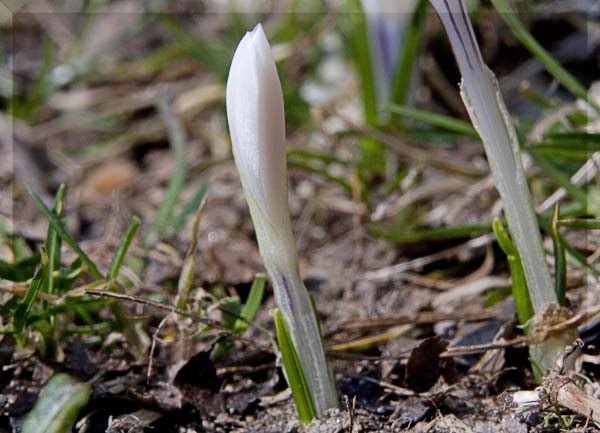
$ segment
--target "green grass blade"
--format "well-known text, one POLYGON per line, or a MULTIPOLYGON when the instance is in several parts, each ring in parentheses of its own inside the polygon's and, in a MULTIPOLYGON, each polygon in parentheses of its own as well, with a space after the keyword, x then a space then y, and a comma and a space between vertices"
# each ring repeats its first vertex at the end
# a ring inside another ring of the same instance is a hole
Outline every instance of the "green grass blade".
POLYGON ((480 139, 478 134, 471 124, 452 117, 426 111, 417 109, 403 105, 392 105, 386 108, 390 112, 397 115, 407 117, 419 121, 450 131, 473 138, 480 139))
POLYGON ((444 240, 467 237, 490 232, 493 226, 488 222, 478 223, 427 229, 403 232, 399 232, 395 230, 388 230, 380 226, 374 226, 368 227, 369 234, 376 237, 403 243, 413 243, 425 241, 435 241, 444 240))
POLYGON ((0 259, 0 279, 16 282, 20 282, 25 281, 33 277, 36 267, 40 264, 41 256, 39 252, 38 252, 33 255, 16 260, 13 264, 0 259))
POLYGON ((555 290, 560 305, 564 305, 565 301, 567 277, 567 268, 566 255, 564 243, 560 235, 558 225, 558 221, 560 210, 559 204, 557 203, 554 208, 554 210, 550 225, 555 259, 554 267, 555 271, 555 290))
POLYGON ((171 226, 175 231, 183 227, 188 217, 197 210, 205 196, 208 190, 208 182, 202 182, 199 187, 194 196, 186 203, 181 211, 178 215, 174 217, 171 226))
POLYGON ((312 164, 300 161, 294 159, 290 159, 288 162, 288 168, 294 168, 299 169, 316 175, 343 188, 348 194, 352 194, 352 187, 349 181, 338 176, 332 174, 327 170, 322 168, 316 167, 312 164))
POLYGON ((95 264, 80 247, 67 231, 60 219, 46 206, 38 195, 28 187, 26 187, 35 204, 48 220, 50 224, 59 235, 73 250, 81 259, 86 266, 89 272, 97 279, 103 279, 103 276, 95 264))
POLYGON ((60 373, 53 376, 42 389, 38 399, 34 407, 27 415, 21 431, 23 433, 64 433, 70 431, 80 411, 88 402, 92 389, 90 385, 78 382, 70 376, 64 373, 60 373))
POLYGON ((302 368, 296 351, 294 347, 281 313, 279 309, 274 309, 274 318, 278 343, 282 358, 282 362, 285 370, 287 380, 291 389, 293 398, 296 406, 299 418, 302 423, 308 423, 316 417, 316 412, 314 406, 302 368))
POLYGON ((184 185, 187 174, 186 157, 187 138, 185 129, 182 123, 170 106, 165 96, 159 99, 157 107, 168 130, 169 141, 175 162, 174 170, 168 184, 166 195, 158 211, 156 219, 144 242, 147 245, 151 243, 152 237, 156 235, 160 236, 164 234, 176 204, 184 185))
POLYGON ((562 226, 574 229, 589 230, 600 230, 600 219, 588 218, 590 219, 582 218, 568 218, 566 219, 562 219, 558 220, 558 224, 562 226))
POLYGON ((526 149, 530 155, 550 179, 555 182, 558 186, 562 187, 575 199, 584 205, 587 203, 587 196, 584 190, 577 187, 571 182, 570 178, 559 169, 555 165, 549 158, 531 147, 527 147, 526 149))
POLYGON ((526 279, 520 257, 518 252, 499 218, 494 218, 492 225, 493 229, 500 247, 506 255, 510 270, 512 279, 512 290, 515 307, 519 321, 522 325, 526 324, 534 315, 534 311, 528 291, 526 279))
MULTIPOLYGON (((48 254, 48 261, 47 284, 46 290, 50 294, 54 294, 54 270, 60 269, 61 255, 61 238, 51 225, 48 225, 47 234, 45 243, 45 247, 48 254)), ((53 212, 59 219, 62 215, 65 197, 65 185, 61 184, 57 192, 54 204, 53 212)))
POLYGON ((19 344, 23 345, 25 341, 23 336, 23 332, 29 315, 33 307, 34 302, 40 289, 41 288, 44 276, 44 264, 37 271, 33 279, 32 279, 24 296, 18 305, 13 316, 13 332, 19 344))
POLYGON ((512 9, 506 0, 492 0, 493 5, 501 17, 511 29, 515 35, 531 53, 534 56, 542 63, 550 74, 554 77, 568 90, 575 96, 587 101, 596 111, 600 113, 600 106, 590 99, 588 100, 587 90, 565 69, 545 50, 525 28, 515 15, 512 9))
POLYGON ((329 153, 315 151, 313 150, 297 148, 287 150, 287 159, 297 159, 316 160, 326 164, 339 164, 345 166, 349 166, 350 162, 346 161, 335 156, 329 153))
POLYGON ((112 260, 109 270, 108 275, 108 279, 112 281, 116 280, 117 278, 125 256, 136 233, 138 229, 141 224, 141 221, 138 217, 134 216, 131 221, 117 250, 112 260))
POLYGON ((391 102, 394 104, 406 104, 411 83, 415 63, 420 45, 421 33, 426 15, 428 0, 420 0, 411 18, 410 24, 405 32, 399 60, 397 65, 396 72, 392 86, 391 102))
POLYGON ((236 320, 233 331, 240 334, 246 331, 249 325, 246 321, 251 322, 253 321, 259 309, 263 299, 266 282, 266 277, 262 274, 258 274, 253 282, 247 299, 239 315, 246 320, 236 320))
MULTIPOLYGON (((585 255, 583 254, 570 244, 558 233, 558 235, 561 239, 562 243, 564 246, 566 253, 567 260, 574 264, 576 264, 588 270, 597 276, 600 276, 600 270, 595 267, 594 265, 589 263, 585 255)), ((540 218, 537 219, 545 233, 551 233, 551 215, 546 217, 546 215, 542 214, 544 215, 540 218)), ((582 207, 578 202, 576 208, 581 208, 585 209, 585 207, 582 207)))
MULTIPOLYGON (((251 287, 247 300, 243 307, 240 305, 240 301, 238 297, 226 298, 221 301, 219 309, 222 314, 223 326, 240 335, 244 333, 249 327, 249 323, 255 318, 263 298, 266 281, 266 277, 258 273, 251 287)), ((234 342, 231 337, 227 336, 216 344, 211 352, 210 357, 212 361, 216 361, 226 358, 234 348, 234 342)))
POLYGON ((368 35, 368 31, 366 19, 359 0, 348 0, 346 3, 347 11, 343 14, 346 19, 344 31, 347 41, 352 60, 357 68, 360 79, 365 120, 368 125, 375 125, 377 122, 377 102, 375 82, 372 64, 372 58, 368 35))

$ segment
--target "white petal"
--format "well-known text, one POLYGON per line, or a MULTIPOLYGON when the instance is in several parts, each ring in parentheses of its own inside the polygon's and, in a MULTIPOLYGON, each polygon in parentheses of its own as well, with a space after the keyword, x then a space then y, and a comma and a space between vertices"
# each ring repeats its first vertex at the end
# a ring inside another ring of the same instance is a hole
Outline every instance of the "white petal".
POLYGON ((285 144, 284 106, 281 86, 269 44, 261 25, 259 23, 252 32, 247 32, 236 49, 232 62, 227 83, 226 96, 227 113, 234 157, 242 178, 243 185, 252 194, 264 213, 271 219, 273 224, 284 223, 288 219, 287 188, 285 144))

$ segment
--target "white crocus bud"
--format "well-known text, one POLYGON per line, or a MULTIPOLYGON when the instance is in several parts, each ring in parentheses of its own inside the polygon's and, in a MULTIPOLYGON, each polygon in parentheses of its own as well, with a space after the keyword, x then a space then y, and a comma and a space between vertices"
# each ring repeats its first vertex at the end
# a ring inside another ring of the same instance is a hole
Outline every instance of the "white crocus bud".
POLYGON ((226 90, 226 107, 234 157, 257 236, 260 253, 274 288, 275 297, 297 352, 310 392, 317 415, 321 416, 325 410, 338 405, 335 388, 328 368, 317 322, 308 293, 299 275, 297 251, 292 232, 288 205, 284 110, 282 90, 270 47, 262 27, 259 23, 253 31, 246 33, 236 49, 230 68, 226 90))
POLYGON ((444 26, 462 76, 460 87, 462 97, 472 122, 482 140, 494 180, 501 197, 513 240, 520 254, 532 303, 536 313, 541 313, 551 304, 556 304, 557 300, 544 255, 540 233, 527 182, 523 168, 516 134, 493 72, 484 63, 473 30, 471 22, 462 0, 430 0, 444 26))

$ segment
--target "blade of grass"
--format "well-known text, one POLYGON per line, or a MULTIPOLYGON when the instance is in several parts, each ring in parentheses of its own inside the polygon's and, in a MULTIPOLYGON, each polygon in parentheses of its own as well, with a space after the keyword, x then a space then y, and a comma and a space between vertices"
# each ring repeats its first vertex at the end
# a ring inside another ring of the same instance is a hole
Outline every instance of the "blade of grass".
POLYGON ((287 157, 290 158, 300 159, 315 160, 320 161, 326 164, 339 164, 345 166, 349 166, 350 162, 341 159, 331 154, 323 152, 319 152, 311 150, 305 149, 294 148, 287 151, 287 157))
POLYGON ((117 278, 125 256, 134 237, 141 223, 141 221, 138 217, 134 216, 131 221, 111 262, 108 273, 108 278, 111 282, 117 279, 117 278))
POLYGON ((590 219, 582 218, 568 218, 566 219, 562 219, 558 220, 558 224, 562 226, 574 229, 589 230, 600 230, 600 219, 596 219, 588 218, 590 219))
POLYGON ((306 424, 316 417, 316 413, 304 374, 302 370, 298 356, 288 332, 282 316, 279 309, 274 309, 274 318, 276 329, 278 344, 281 353, 283 366, 286 374, 286 378, 290 387, 299 418, 302 423, 306 424))
POLYGON ((506 255, 512 279, 512 290, 515 307, 519 321, 522 325, 526 324, 534 315, 534 311, 529 294, 523 268, 519 254, 516 248, 505 229, 501 220, 497 217, 493 220, 492 225, 498 244, 506 255))
POLYGON ((22 429, 22 433, 63 433, 71 430, 74 423, 80 411, 88 402, 92 389, 91 385, 79 382, 63 372, 55 375, 45 384, 33 409, 27 414, 22 429))
MULTIPOLYGON (((48 252, 48 260, 47 285, 46 289, 49 294, 54 294, 54 270, 59 269, 61 260, 61 238, 51 225, 49 223, 45 244, 46 251, 48 252)), ((56 195, 53 211, 57 218, 61 218, 63 210, 65 197, 65 185, 61 183, 56 195)))
POLYGON ((152 237, 163 235, 184 185, 185 179, 187 174, 186 159, 186 145, 187 139, 185 129, 180 120, 172 109, 165 95, 158 100, 157 107, 162 119, 168 130, 168 136, 171 149, 175 162, 175 166, 171 177, 169 181, 165 197, 158 211, 157 217, 144 242, 147 246, 151 243, 152 237))
POLYGON ((392 87, 391 102, 394 104, 406 104, 411 83, 415 64, 420 44, 421 32, 424 27, 423 25, 426 15, 428 0, 420 0, 413 14, 409 25, 403 37, 403 42, 394 80, 392 87))
POLYGON ((478 134, 471 124, 452 117, 425 111, 402 105, 392 105, 386 108, 389 112, 433 125, 437 127, 473 138, 480 139, 478 134))
POLYGON ((563 241, 559 233, 558 222, 560 211, 560 205, 557 203, 554 208, 554 210, 550 225, 555 259, 554 265, 555 273, 555 289, 557 296, 560 305, 565 305, 567 271, 566 253, 563 241))
POLYGON ((554 77, 568 90, 575 96, 589 103, 596 111, 600 113, 600 106, 588 97, 586 88, 582 85, 547 52, 525 28, 515 15, 512 9, 506 0, 492 0, 493 5, 500 16, 510 28, 516 36, 530 52, 534 56, 543 64, 550 74, 554 77))
POLYGON ((194 195, 185 205, 179 214, 174 217, 171 225, 174 231, 178 230, 182 227, 189 216, 198 209, 204 198, 208 190, 208 182, 202 182, 194 195))
MULTIPOLYGON (((600 270, 593 265, 589 263, 585 255, 583 254, 570 244, 558 233, 566 251, 566 258, 572 263, 587 269, 595 275, 600 277, 600 270)), ((551 232, 551 219, 552 215, 548 215, 546 211, 537 219, 544 232, 550 234, 551 232)), ((586 209, 580 203, 574 203, 574 209, 586 209)), ((566 215, 563 210, 563 215, 566 215)))
POLYGON ((198 238, 198 229, 203 213, 204 208, 206 205, 206 195, 204 195, 202 200, 198 206, 192 226, 192 240, 186 252, 183 266, 178 280, 177 291, 177 295, 175 301, 176 306, 181 309, 185 309, 185 305, 187 304, 188 297, 193 281, 195 273, 195 253, 197 248, 198 238))
POLYGON ((459 238, 468 237, 479 234, 488 233, 492 230, 492 225, 488 222, 478 223, 427 229, 414 231, 410 232, 403 232, 387 231, 383 228, 379 227, 372 227, 367 229, 370 235, 381 238, 403 243, 413 243, 425 241, 445 240, 459 238))
POLYGON ((258 274, 253 282, 247 299, 240 313, 240 316, 247 321, 237 319, 234 326, 234 332, 241 334, 245 332, 249 326, 247 322, 253 321, 258 311, 263 299, 266 282, 266 277, 262 274, 258 274))
POLYGON ((562 133, 548 134, 539 142, 530 147, 549 156, 554 157, 561 157, 573 159, 589 159, 592 153, 600 151, 600 134, 590 133, 585 133, 572 132, 568 133, 562 133))
POLYGON ((371 63, 372 56, 369 44, 367 24, 363 9, 359 0, 348 0, 346 4, 348 10, 344 15, 347 19, 345 31, 347 40, 351 53, 352 59, 358 71, 360 78, 363 106, 366 124, 373 125, 377 124, 377 102, 375 82, 373 70, 371 63))
POLYGON ((571 183, 570 177, 566 175, 558 168, 554 164, 549 158, 531 147, 527 147, 526 149, 529 154, 545 173, 550 178, 559 186, 563 188, 575 199, 584 205, 587 203, 587 196, 584 190, 580 189, 571 183))
POLYGON ((33 307, 34 302, 40 289, 41 288, 45 272, 44 271, 45 265, 43 264, 37 271, 34 277, 31 281, 25 294, 15 311, 13 317, 13 324, 12 328, 16 339, 22 347, 26 341, 23 333, 27 319, 33 307))
POLYGON ((299 161, 291 158, 288 162, 288 167, 291 168, 301 169, 302 170, 316 175, 343 188, 348 194, 352 194, 352 187, 349 181, 338 176, 331 174, 328 170, 321 168, 316 167, 310 164, 303 161, 299 161))
POLYGON ((81 248, 75 240, 71 237, 58 217, 51 211, 48 208, 37 194, 28 187, 27 189, 34 202, 38 208, 44 215, 57 233, 73 250, 81 259, 91 274, 98 279, 103 279, 103 276, 95 264, 81 248))

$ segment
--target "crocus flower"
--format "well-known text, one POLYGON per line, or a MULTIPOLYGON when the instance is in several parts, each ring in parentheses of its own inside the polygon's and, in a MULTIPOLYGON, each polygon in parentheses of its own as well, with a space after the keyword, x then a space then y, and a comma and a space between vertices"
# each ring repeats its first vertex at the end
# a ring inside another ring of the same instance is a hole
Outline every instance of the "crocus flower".
POLYGON ((390 104, 391 92, 404 34, 410 23, 412 15, 417 4, 417 0, 406 0, 402 1, 392 0, 361 0, 362 7, 366 17, 369 43, 371 53, 378 103, 382 105, 390 104))
POLYGON ((536 313, 542 312, 551 304, 556 304, 557 300, 546 263, 539 229, 519 151, 518 141, 495 76, 484 63, 474 33, 471 22, 462 0, 430 0, 438 15, 446 31, 462 77, 460 85, 461 95, 473 124, 482 139, 495 184, 500 194, 512 237, 520 254, 532 303, 536 313))
POLYGON ((275 297, 298 355, 304 373, 317 415, 321 416, 325 410, 338 405, 335 389, 325 356, 318 325, 308 293, 299 275, 297 251, 292 231, 287 198, 287 178, 285 144, 284 104, 281 86, 269 44, 261 25, 259 23, 253 31, 246 33, 236 49, 230 68, 226 90, 226 107, 234 157, 257 236, 260 253, 274 289, 275 297))

